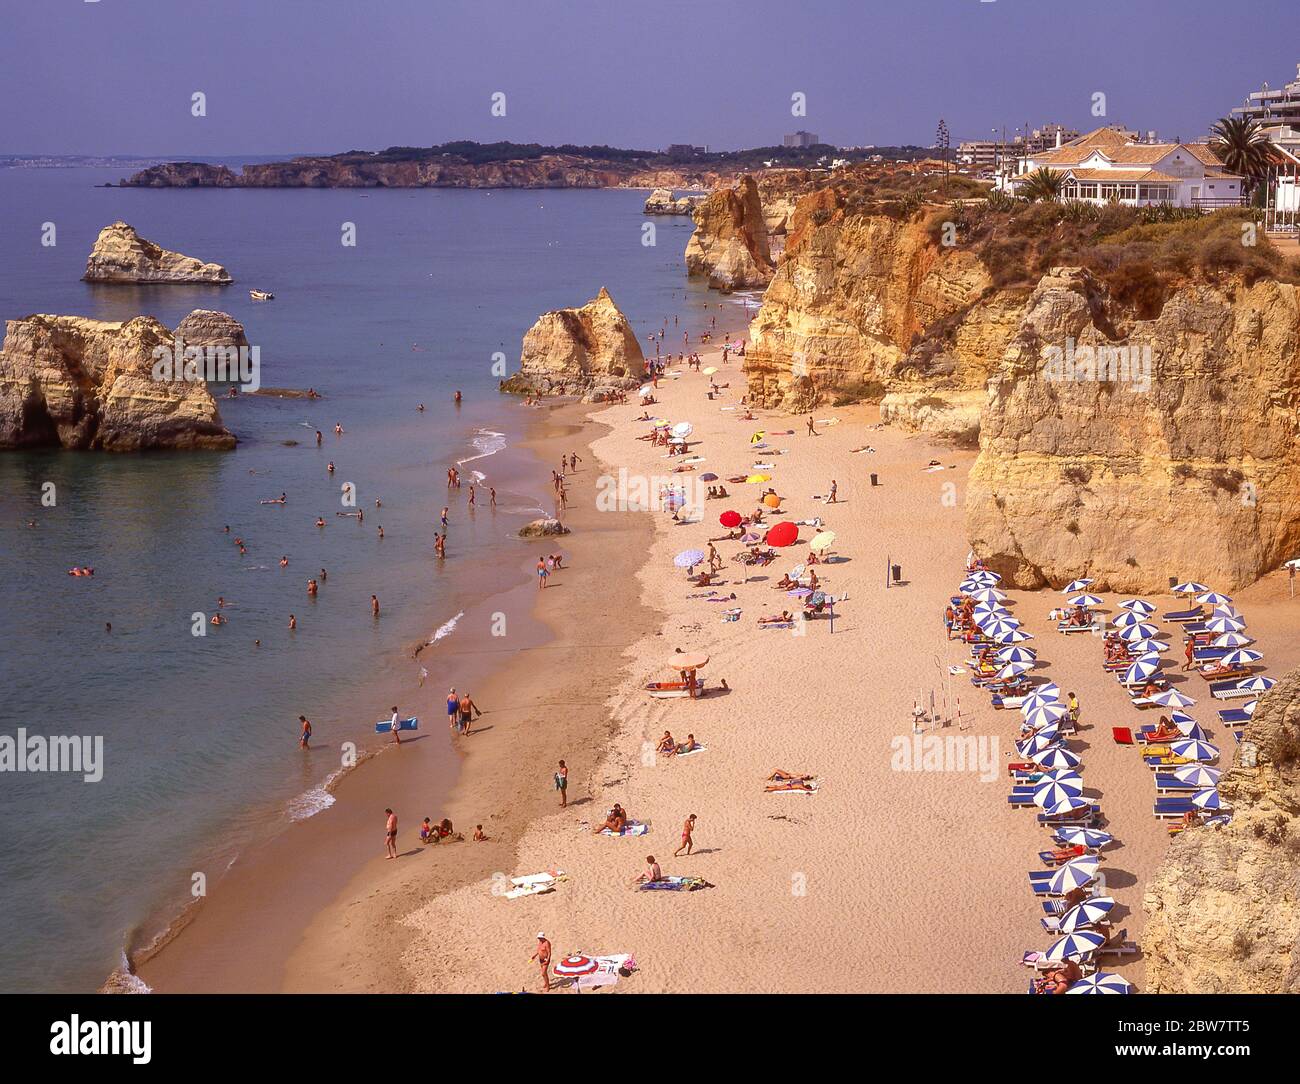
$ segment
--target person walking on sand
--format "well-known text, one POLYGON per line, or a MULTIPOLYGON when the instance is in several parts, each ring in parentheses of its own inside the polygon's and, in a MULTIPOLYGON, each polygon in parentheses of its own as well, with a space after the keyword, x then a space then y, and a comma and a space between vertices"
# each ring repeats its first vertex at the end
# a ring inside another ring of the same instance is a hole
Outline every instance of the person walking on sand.
POLYGON ((396 842, 398 823, 397 816, 391 808, 386 808, 385 812, 387 816, 385 838, 386 858, 391 859, 397 858, 396 842))
POLYGON ((808 435, 812 435, 814 436, 819 435, 815 428, 814 421, 812 415, 810 414, 807 419, 807 429, 808 435))
POLYGON ((469 735, 471 726, 471 714, 474 713, 481 718, 482 713, 467 691, 461 695, 458 702, 459 722, 459 732, 465 735, 469 735))
POLYGON ((569 771, 564 759, 558 760, 558 768, 554 776, 554 781, 555 789, 559 791, 560 797, 560 803, 562 808, 567 808, 567 784, 569 771))
POLYGON ((684 822, 682 830, 681 843, 678 848, 674 851, 674 857, 677 857, 684 847, 688 856, 692 853, 693 843, 693 830, 698 816, 692 812, 684 822))
POLYGON ((543 992, 549 992, 551 988, 549 978, 549 968, 552 950, 551 944, 543 932, 539 931, 537 935, 537 950, 529 959, 537 961, 540 967, 543 992))
POLYGON ((447 714, 449 723, 449 728, 453 730, 457 730, 457 720, 459 709, 459 697, 454 687, 450 687, 446 703, 447 714))
POLYGON ((1181 668, 1185 671, 1194 669, 1194 644, 1192 639, 1188 638, 1185 645, 1185 665, 1181 668))
POLYGON ((830 485, 829 492, 826 503, 837 503, 837 484, 836 480, 832 479, 830 485))
POLYGON ((544 557, 540 557, 537 563, 536 569, 539 585, 539 589, 544 589, 547 585, 546 581, 549 574, 544 557))
POLYGON ((490 507, 496 507, 496 495, 494 487, 489 487, 490 507))
POLYGON ((299 720, 301 724, 300 747, 305 750, 309 748, 309 743, 312 732, 312 726, 310 722, 304 715, 300 715, 299 720))
POLYGON ((397 745, 401 745, 400 732, 400 718, 397 705, 392 706, 392 714, 390 720, 390 728, 392 735, 392 742, 397 745))

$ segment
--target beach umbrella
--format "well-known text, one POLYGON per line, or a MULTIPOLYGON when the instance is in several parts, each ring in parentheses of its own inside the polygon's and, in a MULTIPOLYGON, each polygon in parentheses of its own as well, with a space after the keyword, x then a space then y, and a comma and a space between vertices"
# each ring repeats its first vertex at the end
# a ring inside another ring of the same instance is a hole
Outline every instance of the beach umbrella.
POLYGON ((1120 629, 1124 628, 1131 627, 1144 623, 1144 619, 1146 615, 1125 610, 1116 614, 1112 620, 1112 624, 1120 629))
POLYGON ((727 510, 720 515, 719 521, 722 526, 728 528, 733 528, 739 526, 742 521, 742 517, 736 510, 727 510))
POLYGON ((774 493, 767 493, 762 499, 762 503, 767 507, 773 509, 779 508, 781 501, 779 496, 774 493))
POLYGON ((1045 812, 1052 815, 1063 815, 1076 812, 1090 806, 1090 802, 1086 799, 1082 797, 1072 797, 1067 802, 1063 802, 1056 806, 1046 809, 1045 812))
POLYGON ((685 420, 672 426, 672 431, 673 435, 684 440, 693 433, 693 425, 685 420))
POLYGON ((806 565, 803 563, 798 563, 789 570, 788 576, 793 579, 798 579, 806 572, 806 565))
POLYGON ((1068 600, 1071 605, 1083 607, 1100 606, 1103 600, 1094 594, 1078 594, 1068 600))
POLYGON ((1113 841, 1113 836, 1109 833, 1099 830, 1080 827, 1059 828, 1053 835, 1062 844, 1081 845, 1093 848, 1102 848, 1113 841))
POLYGON ((1209 590, 1206 585, 1194 582, 1186 582, 1177 585, 1172 588, 1172 592, 1180 594, 1195 594, 1202 593, 1209 590))
POLYGON ((762 443, 766 435, 766 431, 757 431, 751 436, 750 441, 751 445, 756 445, 762 443))
POLYGON ((1056 740, 1039 734, 1035 734, 1028 738, 1014 744, 1020 756, 1031 757, 1046 750, 1056 744, 1056 740))
POLYGON ((1079 931, 1102 921, 1115 905, 1115 898, 1107 896, 1099 896, 1082 902, 1065 913, 1058 922, 1058 931, 1064 934, 1079 931))
POLYGON ((1149 698, 1157 704, 1164 707, 1179 708, 1184 708, 1196 705, 1195 699, 1182 693, 1175 689, 1170 689, 1155 693, 1149 698))
POLYGON ((999 603, 1005 600, 1007 596, 998 589, 991 587, 981 587, 969 593, 972 598, 979 602, 992 603, 999 603))
POLYGON ((1213 647, 1232 648, 1236 648, 1243 647, 1253 642, 1253 638, 1238 632, 1228 632, 1217 637, 1213 642, 1213 647))
POLYGON ((995 677, 1000 680, 1008 680, 1020 676, 1033 668, 1031 663, 1013 663, 1005 664, 995 677))
POLYGON ((1082 779, 1077 788, 1064 787, 1053 781, 1047 781, 1035 789, 1032 796, 1034 804, 1043 809, 1052 808, 1071 798, 1080 796, 1082 792, 1082 779))
POLYGON ((689 549, 678 554, 674 559, 675 566, 679 568, 690 568, 703 562, 706 556, 703 551, 696 549, 689 549))
POLYGON ((836 539, 836 535, 834 531, 825 530, 815 535, 809 544, 810 548, 815 551, 822 551, 827 549, 833 544, 836 539))
POLYGON ((1220 659, 1220 664, 1231 666, 1244 665, 1258 661, 1263 658, 1262 653, 1251 649, 1244 648, 1231 651, 1220 659))
POLYGON ((1225 807, 1216 788, 1206 788, 1198 791, 1192 795, 1191 802, 1199 809, 1217 811, 1225 807))
POLYGON ((709 663, 709 654, 701 652, 675 654, 667 665, 676 670, 695 670, 703 667, 709 663))
POLYGON ((1127 599, 1118 603, 1119 607, 1128 611, 1144 615, 1149 615, 1155 611, 1155 607, 1150 603, 1144 600, 1138 599, 1127 599))
POLYGON ((964 581, 988 586, 993 586, 1000 582, 1001 575, 987 570, 977 570, 967 574, 964 581))
POLYGON ((1195 596, 1199 603, 1217 606, 1232 603, 1232 598, 1213 591, 1209 591, 1195 596))
POLYGON ((1158 635, 1159 630, 1154 624, 1142 622, 1133 624, 1121 629, 1118 635, 1127 642, 1133 642, 1153 638, 1158 635))
POLYGON ((778 548, 783 548, 793 544, 798 540, 798 526, 791 521, 782 521, 769 528, 766 538, 768 545, 778 548))
POLYGON ((1033 638, 1033 634, 1027 632, 1020 628, 1016 628, 1005 632, 1001 635, 991 636, 991 638, 1000 643, 1009 644, 1016 644, 1033 638))
POLYGON ((1026 710, 1022 704, 1022 712, 1026 724, 1036 729, 1043 726, 1057 722, 1068 714, 1068 709, 1057 701, 1038 705, 1026 710))
POLYGON ((716 366, 710 366, 703 369, 702 370, 703 375, 713 375, 719 371, 716 366))
POLYGON ((1041 767, 1054 770, 1065 769, 1073 769, 1079 766, 1081 759, 1079 755, 1061 746, 1056 745, 1029 756, 1030 760, 1041 767))
POLYGON ((1158 657, 1144 656, 1129 666, 1122 676, 1121 683, 1126 685, 1144 682, 1151 678, 1159 669, 1158 657))
POLYGON ((1002 640, 1004 636, 1008 636, 1018 631, 1018 626, 1011 619, 1002 617, 992 616, 977 623, 982 631, 989 637, 995 640, 1002 640))
POLYGON ((652 395, 655 388, 650 384, 645 384, 639 390, 640 397, 646 397, 652 395))
POLYGON ((1039 703, 1059 700, 1060 691, 1059 686, 1049 681, 1034 687, 1025 698, 1022 710, 1028 707, 1039 703))
MULTIPOLYGON (((1094 856, 1085 856, 1075 859, 1058 868, 1048 881, 1049 890, 1054 894, 1063 895, 1074 889, 1085 886, 1095 878, 1099 867, 1099 859, 1094 856)), ((1076 798, 1071 801, 1081 800, 1076 798)))
POLYGON ((1060 592, 1064 594, 1069 594, 1083 590, 1095 581, 1091 578, 1083 578, 1073 580, 1060 592))
POLYGON ((1133 987, 1127 980, 1113 973, 1099 972, 1076 981, 1066 991, 1066 995, 1126 995, 1131 993, 1133 987))
POLYGON ((1174 713, 1172 721, 1183 737, 1205 740, 1207 736, 1203 730, 1195 720, 1183 713, 1174 713))
POLYGON ((1217 747, 1207 742, 1196 739, 1188 739, 1171 742, 1170 749, 1175 755, 1188 760, 1209 763, 1215 761, 1219 755, 1217 747))
POLYGON ((591 974, 598 970, 599 964, 595 958, 582 954, 574 954, 564 958, 554 965, 554 973, 558 976, 579 976, 591 974))
POLYGON ((1036 653, 1033 649, 1015 646, 1011 646, 1000 649, 995 656, 998 660, 1005 663, 1018 662, 1024 662, 1031 663, 1036 661, 1036 653))
POLYGON ((1140 655, 1144 655, 1168 651, 1170 646, 1167 643, 1153 639, 1144 639, 1131 642, 1127 645, 1130 651, 1136 652, 1140 655))
POLYGON ((1211 631, 1218 633, 1242 632, 1246 627, 1245 621, 1237 617, 1219 616, 1208 621, 1206 627, 1211 631))
POLYGON ((748 475, 745 479, 745 484, 759 484, 770 481, 770 475, 761 473, 748 475))
POLYGON ((1000 603, 981 603, 972 609, 972 617, 976 624, 982 626, 991 619, 1003 619, 1011 623, 1013 627, 1018 627, 1019 623, 1012 616, 1000 603))
POLYGON ((1034 728, 1027 723, 1023 723, 1021 730, 1022 735, 1033 734, 1056 741, 1059 737, 1059 723, 1053 722, 1038 728, 1034 728))
POLYGON ((1237 688, 1258 692, 1267 690, 1273 687, 1276 683, 1275 679, 1264 676, 1255 676, 1238 682, 1237 688))
POLYGON ((1198 763, 1178 766, 1172 773, 1173 777, 1180 782, 1200 787, 1212 787, 1217 786, 1220 776, 1220 770, 1198 763))
POLYGON ((1221 605, 1213 608, 1212 612, 1213 616, 1235 618, 1244 621, 1244 617, 1240 611, 1234 606, 1230 605, 1221 605))
POLYGON ((1244 704, 1242 709, 1249 717, 1254 715, 1258 701, 1253 699, 1244 704))
POLYGON ((794 597, 807 597, 814 593, 810 587, 797 587, 786 592, 787 596, 794 597))
POLYGON ((718 475, 712 472, 706 472, 700 475, 700 480, 704 482, 710 482, 717 481, 719 477, 718 475))
POLYGON ((741 540, 744 545, 751 545, 760 542, 762 538, 761 533, 751 530, 744 533, 741 540))

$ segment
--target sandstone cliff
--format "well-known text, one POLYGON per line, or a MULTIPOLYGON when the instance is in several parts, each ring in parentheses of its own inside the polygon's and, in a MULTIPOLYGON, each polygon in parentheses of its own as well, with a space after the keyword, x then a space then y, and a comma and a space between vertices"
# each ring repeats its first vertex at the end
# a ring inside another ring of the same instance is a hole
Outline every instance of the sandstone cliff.
POLYGON ((68 316, 38 315, 8 321, 0 363, 0 448, 59 445, 65 448, 128 451, 147 449, 230 449, 236 438, 224 428, 216 404, 203 382, 153 379, 156 347, 173 347, 173 333, 151 317, 139 317, 119 324, 68 316))
POLYGON ((164 249, 153 242, 142 238, 126 222, 118 221, 102 229, 88 258, 84 280, 89 282, 114 283, 186 284, 205 283, 224 285, 233 281, 228 271, 223 267, 164 249))
POLYGON ((1300 671, 1292 671, 1262 698, 1218 787, 1221 796, 1235 811, 1231 823, 1223 828, 1192 828, 1172 839, 1168 854, 1144 893, 1145 931, 1142 939, 1149 993, 1300 993, 1300 671))
POLYGON ((644 208, 645 214, 666 215, 690 215, 701 198, 688 196, 674 198, 672 188, 655 188, 646 201, 644 208))
POLYGON ((219 311, 196 309, 186 316, 176 329, 176 334, 186 345, 199 347, 220 346, 245 347, 249 345, 243 325, 228 313, 219 311))
POLYGON ((696 228, 686 246, 685 259, 688 275, 707 277, 710 287, 724 290, 765 286, 771 280, 773 269, 767 230, 757 184, 752 176, 745 175, 733 186, 714 191, 695 208, 693 216, 696 228))
POLYGON ((502 390, 519 394, 578 394, 596 392, 607 388, 624 389, 636 386, 644 374, 644 357, 634 331, 603 286, 596 298, 580 307, 556 310, 543 314, 523 337, 521 370, 503 383, 502 390))
POLYGON ((1140 320, 1113 303, 1091 274, 1078 268, 1059 268, 1044 276, 1023 310, 1018 330, 991 382, 981 424, 980 454, 969 479, 966 525, 974 550, 1016 587, 1059 586, 1077 576, 1095 577, 1098 589, 1139 592, 1165 588, 1169 577, 1200 580, 1227 591, 1246 584, 1300 552, 1300 288, 1265 278, 1250 286, 1228 277, 1216 284, 1186 284, 1172 291, 1155 319, 1140 320), (1062 378, 1063 358, 1070 358, 1074 379, 1062 378), (1086 366, 1100 361, 1096 375, 1086 366))

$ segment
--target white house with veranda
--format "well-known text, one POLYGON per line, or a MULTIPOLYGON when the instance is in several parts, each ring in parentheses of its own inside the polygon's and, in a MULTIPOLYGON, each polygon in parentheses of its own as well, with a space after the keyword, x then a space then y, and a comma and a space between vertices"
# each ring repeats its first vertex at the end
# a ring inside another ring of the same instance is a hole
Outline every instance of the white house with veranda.
POLYGON ((1181 207, 1197 207, 1207 210, 1243 204, 1243 178, 1226 170, 1207 143, 1138 142, 1115 128, 1099 128, 1063 145, 1020 159, 1017 174, 1008 180, 1013 193, 1023 185, 1029 173, 1044 167, 1064 175, 1060 199, 1102 204, 1113 202, 1136 206, 1166 203, 1181 207))

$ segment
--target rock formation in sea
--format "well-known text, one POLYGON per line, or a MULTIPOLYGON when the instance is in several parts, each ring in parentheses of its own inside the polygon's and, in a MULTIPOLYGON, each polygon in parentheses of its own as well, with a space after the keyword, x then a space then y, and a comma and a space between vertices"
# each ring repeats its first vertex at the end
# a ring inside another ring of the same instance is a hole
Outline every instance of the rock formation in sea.
POLYGON ((521 359, 521 369, 502 384, 502 390, 519 394, 586 394, 603 397, 610 389, 621 390, 637 386, 644 375, 644 357, 634 332, 606 289, 602 287, 597 297, 580 307, 555 310, 543 314, 523 337, 521 359))
POLYGON ((203 283, 226 285, 232 281, 230 274, 224 267, 164 249, 155 243, 140 237, 126 222, 118 221, 102 229, 88 258, 84 281, 100 283, 115 283, 186 284, 203 283))
POLYGON ((1173 837, 1164 860, 1145 889, 1143 904, 1146 921, 1142 943, 1148 993, 1300 993, 1300 673, 1300 669, 1285 676, 1262 697, 1217 787, 1221 797, 1233 810, 1232 822, 1222 827, 1193 827, 1173 837))
POLYGON ((533 538, 566 535, 572 532, 557 519, 551 518, 542 518, 530 522, 518 530, 518 536, 522 538, 533 538))
POLYGON ((655 215, 690 215, 702 197, 685 196, 678 198, 674 198, 672 188, 655 188, 647 199, 644 208, 644 213, 655 215))
POLYGON ((160 349, 170 351, 175 343, 173 333, 152 317, 138 317, 120 324, 69 316, 37 315, 7 322, 5 340, 0 355, 0 448, 59 446, 66 448, 123 451, 150 449, 233 449, 237 439, 224 427, 216 403, 202 380, 154 379, 160 349))
POLYGON ((186 316, 176 328, 176 335, 188 346, 204 347, 215 346, 245 347, 249 345, 243 325, 230 314, 214 310, 196 309, 186 316))
POLYGON ((1111 302, 1103 285, 1082 268, 1060 267, 1043 276, 1024 307, 1017 332, 990 384, 981 423, 980 455, 969 476, 967 530, 976 552, 1016 587, 1060 586, 1077 576, 1093 576, 1099 589, 1141 593, 1168 588, 1168 577, 1210 583, 1223 591, 1241 587, 1300 551, 1300 287, 1265 278, 1248 285, 1239 277, 1224 277, 1214 284, 1185 284, 1171 292, 1154 318, 1138 319, 1111 302))
POLYGON ((770 250, 767 229, 757 183, 751 175, 743 175, 735 185, 714 191, 694 209, 693 216, 696 227, 687 244, 685 258, 688 275, 707 277, 710 288, 726 290, 767 286, 774 271, 770 250))

